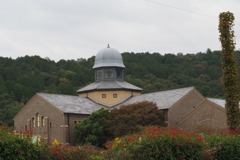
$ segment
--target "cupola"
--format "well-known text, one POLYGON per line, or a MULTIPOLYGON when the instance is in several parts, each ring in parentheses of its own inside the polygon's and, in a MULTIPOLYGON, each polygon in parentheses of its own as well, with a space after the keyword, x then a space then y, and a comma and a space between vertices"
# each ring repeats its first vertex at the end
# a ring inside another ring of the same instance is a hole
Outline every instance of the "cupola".
POLYGON ((140 95, 142 91, 142 89, 129 83, 124 81, 123 78, 123 72, 125 68, 122 57, 121 53, 115 49, 111 48, 108 44, 107 48, 100 50, 97 54, 95 58, 95 62, 93 68, 93 69, 95 73, 95 82, 92 83, 78 90, 77 91, 80 97, 84 97, 90 99, 96 103, 100 104, 107 107, 113 107, 125 101, 134 96, 140 95))
POLYGON ((104 67, 116 67, 125 68, 121 54, 119 51, 113 48, 110 48, 109 44, 108 47, 103 49, 98 52, 95 58, 95 63, 93 67, 93 69, 104 67))
POLYGON ((108 47, 103 49, 98 52, 95 59, 95 63, 93 67, 93 69, 95 73, 95 81, 112 80, 119 80, 119 81, 123 80, 123 72, 125 68, 122 57, 120 52, 113 48, 110 48, 109 44, 108 47))

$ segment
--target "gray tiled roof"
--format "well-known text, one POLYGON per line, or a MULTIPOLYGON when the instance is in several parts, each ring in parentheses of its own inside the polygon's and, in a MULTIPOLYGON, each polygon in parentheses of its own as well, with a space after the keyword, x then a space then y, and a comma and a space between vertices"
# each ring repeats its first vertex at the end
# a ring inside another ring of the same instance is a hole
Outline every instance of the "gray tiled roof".
MULTIPOLYGON (((163 91, 152 93, 144 94, 137 96, 135 96, 131 98, 120 105, 125 105, 135 103, 144 101, 148 101, 156 103, 158 108, 161 109, 167 109, 169 108, 179 100, 185 95, 189 92, 195 88, 193 87, 187 87, 189 88, 184 88, 171 90, 163 91)), ((119 104, 118 107, 120 106, 119 104)))
POLYGON ((98 82, 95 82, 88 85, 78 90, 77 89, 77 93, 78 93, 94 90, 105 90, 118 89, 122 89, 133 90, 142 91, 142 89, 138 87, 124 81, 102 81, 98 82))
MULTIPOLYGON (((90 114, 95 111, 101 108, 106 108, 108 107, 103 106, 92 101, 90 99, 77 96, 62 95, 56 94, 36 93, 40 96, 56 107, 60 110, 65 113, 86 114, 90 114)), ((155 102, 157 105, 159 109, 168 109, 185 95, 195 88, 192 87, 187 87, 189 88, 184 88, 171 90, 152 93, 144 94, 137 96, 135 96, 129 99, 121 104, 116 106, 112 108, 108 108, 109 109, 117 108, 118 107, 122 105, 125 105, 144 101, 148 101, 155 102)))
POLYGON ((215 103, 224 108, 225 108, 225 103, 227 102, 223 99, 213 98, 206 98, 209 100, 215 103))
POLYGON ((84 114, 90 114, 95 111, 101 108, 105 108, 105 107, 94 102, 86 98, 84 98, 77 96, 62 95, 56 94, 37 93, 37 94, 59 109, 65 113, 69 113, 84 114))

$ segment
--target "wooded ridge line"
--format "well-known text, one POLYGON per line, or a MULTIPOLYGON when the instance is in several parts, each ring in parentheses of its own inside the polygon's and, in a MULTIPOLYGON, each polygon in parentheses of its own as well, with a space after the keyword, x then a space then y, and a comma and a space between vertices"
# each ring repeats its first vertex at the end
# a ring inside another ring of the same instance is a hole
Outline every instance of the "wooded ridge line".
MULTIPOLYGON (((26 56, 15 59, 0 57, 0 121, 4 121, 8 125, 12 127, 13 123, 12 119, 21 108, 35 93, 39 92, 63 94, 72 95, 76 95, 76 90, 94 81, 94 73, 92 69, 94 62, 94 56, 88 59, 68 60, 61 60, 56 62, 47 58, 42 58, 38 56, 26 56)), ((124 80, 139 87, 143 88, 143 93, 193 86, 197 88, 205 97, 212 97, 223 98, 223 91, 221 83, 222 72, 220 51, 212 51, 209 49, 204 53, 200 52, 195 54, 168 54, 162 55, 158 53, 128 53, 126 52, 122 54, 126 69, 124 75, 124 80)), ((240 51, 236 51, 238 59, 240 59, 240 51)))

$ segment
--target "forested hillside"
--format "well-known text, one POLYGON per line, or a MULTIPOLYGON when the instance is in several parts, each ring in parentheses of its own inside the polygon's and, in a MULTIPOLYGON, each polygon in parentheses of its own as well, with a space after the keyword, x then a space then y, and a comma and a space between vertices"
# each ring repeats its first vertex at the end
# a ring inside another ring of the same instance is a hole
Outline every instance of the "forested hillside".
MULTIPOLYGON (((14 116, 29 99, 37 92, 55 93, 76 95, 76 90, 94 81, 94 73, 92 69, 94 62, 94 56, 88 59, 68 60, 62 60, 56 62, 46 58, 42 58, 38 56, 26 56, 15 59, 0 57, 0 121, 4 121, 10 126, 13 124, 12 119, 14 116)), ((168 54, 162 55, 158 53, 124 53, 122 54, 125 66, 126 66, 125 75, 125 80, 144 89, 144 93, 191 86, 195 86, 204 96, 213 97, 223 97, 223 91, 221 85, 221 57, 219 52, 208 49, 206 53, 188 54, 168 54)), ((240 54, 238 51, 238 58, 240 54)))

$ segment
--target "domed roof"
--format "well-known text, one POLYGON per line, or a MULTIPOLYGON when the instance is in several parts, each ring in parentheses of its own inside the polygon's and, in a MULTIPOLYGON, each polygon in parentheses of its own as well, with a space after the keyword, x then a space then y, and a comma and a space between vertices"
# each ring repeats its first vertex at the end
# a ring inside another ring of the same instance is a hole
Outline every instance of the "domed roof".
POLYGON ((95 63, 93 67, 93 69, 101 67, 118 67, 125 68, 125 67, 123 63, 122 57, 120 52, 115 49, 109 47, 109 44, 108 47, 103 49, 98 52, 95 58, 95 63))

